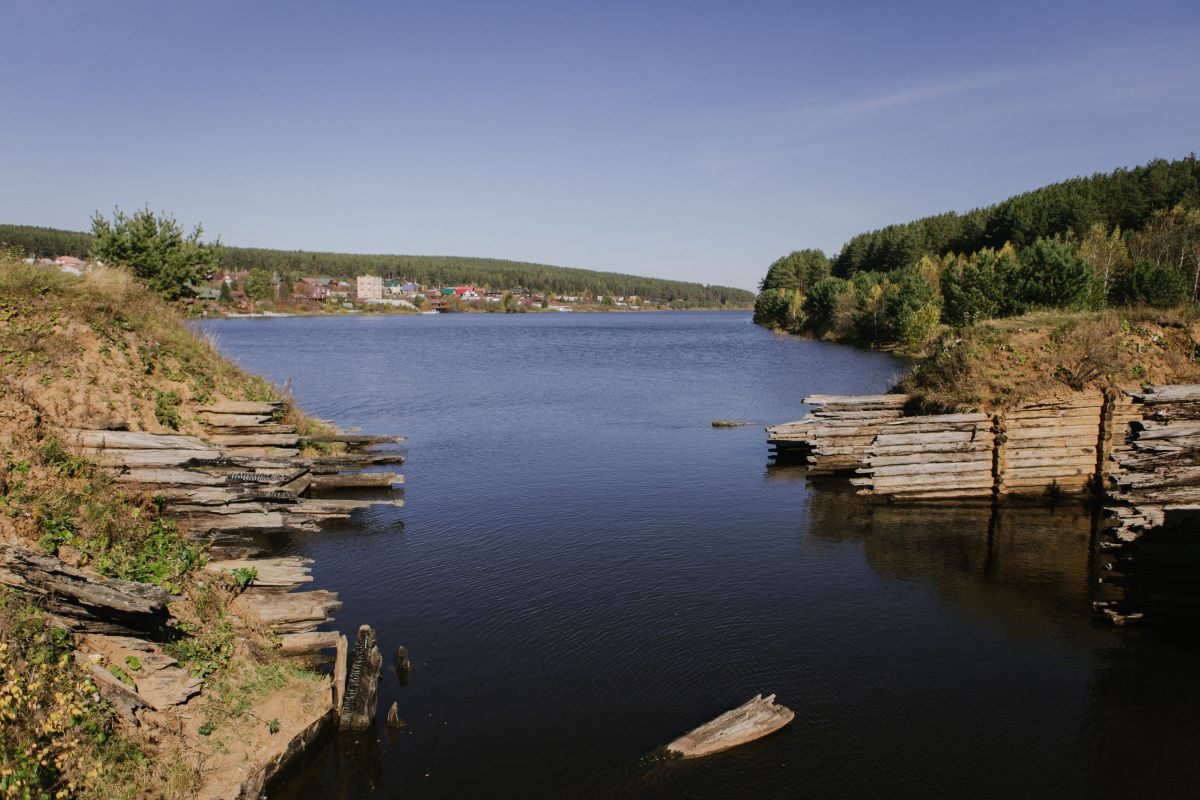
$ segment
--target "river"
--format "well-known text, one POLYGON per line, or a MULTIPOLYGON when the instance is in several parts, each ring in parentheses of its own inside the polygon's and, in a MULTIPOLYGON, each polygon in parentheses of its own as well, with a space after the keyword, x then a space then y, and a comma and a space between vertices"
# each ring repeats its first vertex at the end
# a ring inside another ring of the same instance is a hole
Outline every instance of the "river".
POLYGON ((377 732, 332 738, 272 797, 695 797, 946 798, 1193 796, 1200 787, 1200 654, 1148 630, 1113 631, 1094 622, 1089 611, 1094 519, 1079 505, 1019 510, 907 509, 869 504, 835 478, 811 482, 797 469, 770 467, 762 425, 800 418, 808 393, 875 393, 889 388, 904 366, 885 354, 771 335, 741 313, 678 313, 383 316, 221 320, 203 323, 227 355, 291 389, 304 409, 346 428, 409 436, 405 508, 373 508, 346 525, 277 542, 280 551, 312 556, 317 587, 337 591, 344 602, 335 624, 352 638, 360 622, 377 628, 385 661, 377 732), (658 763, 646 758, 656 747, 762 691, 797 712, 789 728, 743 748, 698 761, 658 763), (414 661, 405 687, 386 665, 402 643, 414 661), (396 735, 383 728, 383 714, 394 700, 408 726, 396 735), (753 420, 755 427, 712 429, 713 419, 753 420))

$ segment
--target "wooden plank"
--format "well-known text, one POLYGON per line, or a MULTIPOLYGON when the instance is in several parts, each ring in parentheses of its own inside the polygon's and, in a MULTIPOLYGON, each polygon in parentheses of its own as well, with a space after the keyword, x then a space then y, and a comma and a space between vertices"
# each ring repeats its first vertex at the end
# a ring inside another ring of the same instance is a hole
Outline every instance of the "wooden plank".
POLYGON ((398 453, 343 453, 336 454, 313 456, 302 459, 300 463, 323 465, 348 465, 355 466, 404 464, 406 460, 405 455, 398 453))
POLYGON ((68 442, 85 448, 98 449, 119 449, 196 450, 208 450, 211 446, 200 439, 192 436, 172 434, 159 434, 143 432, 69 429, 64 434, 68 442))
POLYGON ((404 475, 397 473, 383 472, 369 473, 343 474, 324 476, 312 476, 312 486, 316 489, 357 488, 387 488, 404 483, 404 475))
POLYGON ((1154 422, 1149 420, 1142 420, 1133 422, 1134 428, 1141 428, 1137 435, 1138 440, 1170 439, 1200 437, 1200 425, 1175 424, 1154 422))
POLYGON ((1056 439, 1073 439, 1077 438, 1095 445, 1098 439, 1099 431, 1098 424, 1083 425, 1019 428, 1010 430, 1006 429, 1005 434, 1009 441, 1022 441, 1047 438, 1056 439))
POLYGON ((802 402, 809 405, 824 405, 835 404, 851 406, 877 404, 901 406, 909 400, 908 396, 903 394, 883 394, 878 395, 841 396, 837 395, 811 395, 804 398, 802 402))
POLYGON ((979 429, 975 431, 958 431, 909 434, 889 434, 882 432, 876 437, 875 443, 876 447, 884 447, 902 445, 919 445, 953 443, 966 443, 982 441, 990 443, 994 438, 989 429, 979 429))
POLYGON ((198 412, 201 416, 202 421, 211 426, 253 427, 265 423, 269 423, 273 418, 269 413, 263 414, 237 414, 217 413, 201 407, 198 412))
POLYGON ((232 414, 271 415, 282 409, 284 401, 234 401, 226 400, 217 402, 196 409, 201 413, 232 414))
POLYGON ((918 465, 954 462, 956 463, 975 462, 991 464, 992 454, 991 448, 980 448, 971 451, 937 452, 913 451, 895 455, 870 455, 868 461, 870 467, 912 464, 918 465))
POLYGON ((1200 402, 1200 384, 1177 384, 1154 387, 1140 392, 1134 391, 1126 391, 1125 394, 1147 405, 1153 405, 1163 403, 1188 402, 1200 402))
POLYGON ((1080 466, 1088 466, 1094 470, 1096 465, 1096 459, 1094 455, 1046 458, 1039 457, 1007 458, 1003 461, 1005 470, 1022 469, 1032 467, 1080 466))
POLYGON ((876 442, 870 446, 869 451, 872 455, 884 456, 893 455, 909 455, 919 452, 924 454, 945 453, 964 453, 984 451, 992 452, 994 437, 990 436, 973 441, 959 442, 921 442, 919 447, 914 447, 912 443, 898 444, 883 444, 876 442))
POLYGON ((224 451, 224 455, 231 458, 249 458, 282 460, 293 458, 299 455, 299 450, 294 448, 274 447, 264 447, 240 446, 238 447, 229 447, 224 451))
POLYGON ((940 486, 945 486, 949 488, 968 488, 991 487, 994 481, 990 470, 986 472, 978 471, 973 473, 933 474, 917 480, 911 475, 873 477, 869 479, 871 487, 877 489, 891 487, 898 487, 903 491, 905 486, 915 490, 923 487, 940 486))
POLYGON ((194 470, 171 468, 131 468, 125 469, 115 468, 111 473, 112 478, 119 482, 153 485, 159 484, 174 485, 212 486, 222 484, 225 480, 220 476, 194 470))
POLYGON ((234 604, 255 614, 260 621, 277 629, 297 632, 329 620, 329 613, 340 608, 342 604, 335 593, 323 590, 313 590, 300 592, 281 592, 244 593, 235 599, 234 604))
POLYGON ((313 581, 310 571, 311 558, 289 557, 232 559, 210 561, 204 566, 207 571, 219 573, 229 573, 241 569, 253 569, 257 573, 250 587, 271 589, 278 588, 293 588, 313 581))
POLYGON ((219 435, 209 435, 209 440, 215 444, 226 447, 283 447, 287 448, 294 447, 299 444, 300 437, 295 434, 260 434, 238 435, 219 435))
POLYGON ((168 620, 167 605, 170 598, 169 592, 162 587, 105 577, 72 567, 57 559, 28 549, 0 543, 0 584, 37 596, 40 604, 47 612, 64 621, 66 627, 89 632, 137 633, 159 631, 168 620))
POLYGON ((208 430, 209 436, 226 435, 286 434, 296 434, 297 430, 295 426, 275 423, 267 423, 259 425, 233 426, 210 426, 208 430))
POLYGON ((924 476, 939 474, 946 474, 979 472, 985 469, 990 476, 991 470, 991 460, 985 461, 946 462, 923 464, 909 464, 890 466, 877 466, 872 464, 858 472, 876 477, 889 476, 913 476, 919 480, 924 476))
POLYGON ((407 436, 355 434, 343 434, 313 435, 299 437, 300 441, 306 443, 342 443, 354 445, 362 445, 400 443, 407 440, 407 436))
MULTIPOLYGON (((993 494, 990 486, 970 489, 921 490, 908 492, 900 491, 887 494, 889 499, 898 502, 974 499, 990 498, 993 494)), ((860 492, 860 494, 874 494, 870 492, 860 492)))
POLYGON ((891 410, 834 411, 829 411, 822 409, 816 409, 809 418, 824 421, 834 419, 873 421, 885 421, 903 416, 903 411, 899 409, 891 410))
POLYGON ((87 452, 101 464, 109 466, 146 467, 183 467, 195 462, 214 461, 222 456, 222 451, 215 449, 202 450, 196 449, 157 449, 139 450, 117 449, 103 449, 87 452))
POLYGON ((1089 477, 1095 474, 1094 464, 1077 466, 1065 465, 1056 465, 1049 467, 1035 467, 1031 466, 1012 469, 1006 469, 1004 479, 1010 481, 1020 479, 1040 477, 1057 478, 1066 478, 1074 476, 1082 476, 1089 477))
POLYGON ((1004 421, 1004 427, 1006 431, 1070 427, 1090 427, 1094 430, 1098 428, 1100 417, 1097 413, 1086 416, 1063 418, 1045 418, 1018 420, 1006 417, 1004 421))
POLYGON ((317 653, 323 650, 333 649, 338 646, 339 634, 335 631, 309 631, 311 632, 292 633, 284 634, 279 637, 279 651, 282 656, 296 656, 317 653))

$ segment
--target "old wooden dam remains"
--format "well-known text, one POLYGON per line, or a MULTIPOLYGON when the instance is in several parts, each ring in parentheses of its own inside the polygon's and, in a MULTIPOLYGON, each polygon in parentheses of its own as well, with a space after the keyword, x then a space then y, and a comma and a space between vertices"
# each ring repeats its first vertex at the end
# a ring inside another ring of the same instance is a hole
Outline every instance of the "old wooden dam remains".
MULTIPOLYGON (((398 490, 404 476, 368 468, 405 463, 398 450, 373 448, 397 444, 405 437, 340 434, 303 436, 282 421, 282 402, 226 401, 190 409, 203 423, 203 436, 128 431, 121 422, 108 429, 68 429, 54 432, 67 446, 93 459, 117 481, 158 502, 164 515, 191 538, 211 543, 205 571, 243 577, 244 587, 229 610, 256 620, 270 631, 281 655, 314 663, 333 660, 331 692, 319 707, 309 708, 298 732, 278 742, 277 752, 260 752, 255 763, 220 769, 210 765, 200 797, 256 797, 267 783, 337 719, 345 728, 364 729, 374 725, 381 660, 373 629, 361 625, 352 650, 340 632, 321 629, 341 605, 334 591, 302 589, 313 580, 308 558, 268 556, 274 535, 317 530, 321 523, 348 519, 353 511, 374 506, 401 506, 398 490), (370 489, 384 496, 365 499, 328 496, 345 489, 370 489), (301 450, 308 443, 336 446, 314 451, 301 450)), ((88 668, 102 694, 131 725, 158 725, 202 716, 187 705, 202 692, 204 685, 163 652, 159 643, 169 637, 168 590, 158 586, 108 578, 64 560, 0 542, 0 583, 38 597, 52 620, 77 634, 77 658, 88 668), (135 660, 142 666, 123 683, 111 671, 135 660)))
POLYGON ((848 474, 860 494, 895 502, 934 503, 1041 501, 1074 497, 1102 502, 1105 524, 1099 537, 1102 592, 1094 608, 1117 625, 1139 620, 1152 613, 1159 618, 1200 613, 1200 538, 1195 534, 1200 520, 1200 385, 1170 385, 1106 394, 1099 391, 1079 392, 1028 402, 994 413, 976 411, 937 415, 910 413, 907 395, 811 396, 803 401, 817 408, 803 419, 766 429, 778 463, 799 462, 813 474, 848 474))

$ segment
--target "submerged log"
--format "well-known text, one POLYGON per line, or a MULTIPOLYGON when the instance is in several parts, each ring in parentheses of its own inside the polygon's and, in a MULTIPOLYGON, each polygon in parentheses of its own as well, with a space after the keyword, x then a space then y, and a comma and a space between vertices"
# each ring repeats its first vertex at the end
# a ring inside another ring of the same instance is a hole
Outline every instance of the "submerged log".
POLYGON ((401 729, 405 727, 404 721, 400 718, 398 708, 398 703, 394 701, 387 714, 386 723, 389 728, 396 729, 401 729))
POLYGON ((700 757, 723 751, 761 738, 782 728, 792 721, 794 714, 791 710, 774 702, 775 698, 773 694, 765 698, 759 695, 739 707, 727 712, 673 741, 667 746, 667 750, 684 758, 700 757))
POLYGON ((381 672, 382 660, 374 630, 368 625, 361 625, 359 630, 347 673, 347 682, 340 710, 339 728, 351 730, 365 730, 373 726, 378 700, 378 684, 381 672))
POLYGON ((83 632, 114 633, 142 633, 158 631, 167 622, 169 593, 164 587, 104 577, 72 567, 57 559, 29 550, 0 543, 0 584, 44 597, 43 608, 66 627, 83 632))
POLYGON ((752 422, 727 420, 726 420, 713 420, 711 424, 713 428, 751 426, 756 424, 752 422))

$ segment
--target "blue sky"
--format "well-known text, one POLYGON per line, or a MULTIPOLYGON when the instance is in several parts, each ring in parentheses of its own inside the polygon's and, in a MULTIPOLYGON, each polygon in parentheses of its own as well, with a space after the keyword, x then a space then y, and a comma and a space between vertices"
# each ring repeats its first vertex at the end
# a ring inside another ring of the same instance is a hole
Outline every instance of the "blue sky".
POLYGON ((935 212, 980 206, 1051 181, 1200 150, 1200 2, 877 3, 733 2, 537 3, 71 2, 0 0, 3 182, 0 191, 0 221, 85 229, 92 212, 151 205, 230 244, 327 250, 490 256, 753 287, 773 258, 804 246, 835 251, 854 233, 935 212))

